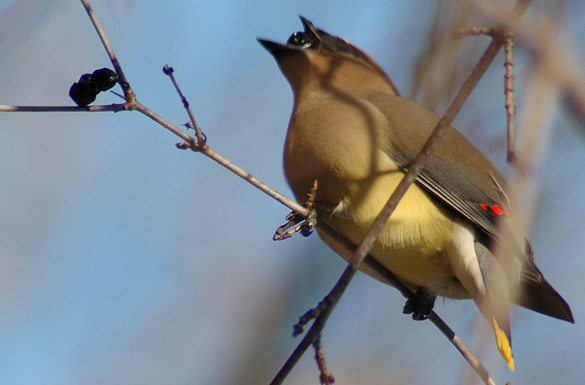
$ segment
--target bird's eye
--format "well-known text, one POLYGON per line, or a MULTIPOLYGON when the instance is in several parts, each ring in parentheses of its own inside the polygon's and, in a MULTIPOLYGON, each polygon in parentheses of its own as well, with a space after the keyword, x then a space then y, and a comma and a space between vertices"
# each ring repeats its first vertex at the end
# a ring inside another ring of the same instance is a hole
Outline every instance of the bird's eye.
POLYGON ((316 42, 314 38, 311 37, 308 33, 304 32, 294 32, 290 37, 287 42, 288 45, 296 46, 305 49, 314 47, 316 42))

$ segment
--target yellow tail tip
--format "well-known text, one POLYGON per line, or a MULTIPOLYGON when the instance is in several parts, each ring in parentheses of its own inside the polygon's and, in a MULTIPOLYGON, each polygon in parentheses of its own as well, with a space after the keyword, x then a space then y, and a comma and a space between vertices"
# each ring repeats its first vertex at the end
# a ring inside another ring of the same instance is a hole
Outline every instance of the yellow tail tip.
POLYGON ((502 356, 506 362, 510 370, 514 372, 514 360, 512 355, 512 351, 511 347, 510 342, 506 334, 499 326, 494 317, 493 320, 493 328, 495 333, 496 343, 499 351, 502 356))

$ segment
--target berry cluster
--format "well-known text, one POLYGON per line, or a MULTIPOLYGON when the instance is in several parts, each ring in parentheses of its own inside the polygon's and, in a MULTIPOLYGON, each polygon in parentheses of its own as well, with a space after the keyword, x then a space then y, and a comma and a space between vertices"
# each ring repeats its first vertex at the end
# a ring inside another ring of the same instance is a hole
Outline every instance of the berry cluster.
POLYGON ((115 72, 107 68, 103 68, 96 70, 91 74, 83 74, 78 81, 71 86, 69 91, 69 95, 78 106, 86 106, 93 102, 99 92, 105 91, 111 89, 117 82, 118 78, 115 72))

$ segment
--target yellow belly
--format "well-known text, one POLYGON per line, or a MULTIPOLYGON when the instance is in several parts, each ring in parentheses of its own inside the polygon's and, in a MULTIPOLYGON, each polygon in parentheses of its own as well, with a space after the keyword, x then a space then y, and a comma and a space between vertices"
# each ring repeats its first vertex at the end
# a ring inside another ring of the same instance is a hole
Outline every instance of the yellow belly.
MULTIPOLYGON (((450 212, 439 206, 419 185, 412 184, 385 226, 370 253, 380 263, 413 289, 422 286, 430 288, 439 294, 451 297, 464 298, 469 297, 453 274, 444 253, 446 247, 451 238, 453 225, 450 212)), ((361 240, 389 197, 403 177, 403 172, 395 171, 376 177, 372 182, 363 182, 349 189, 357 192, 347 195, 332 215, 324 215, 321 220, 357 245, 361 240)), ((324 234, 320 233, 321 238, 335 251, 347 260, 352 256, 324 234)), ((359 268, 377 279, 381 278, 364 265, 359 268)))

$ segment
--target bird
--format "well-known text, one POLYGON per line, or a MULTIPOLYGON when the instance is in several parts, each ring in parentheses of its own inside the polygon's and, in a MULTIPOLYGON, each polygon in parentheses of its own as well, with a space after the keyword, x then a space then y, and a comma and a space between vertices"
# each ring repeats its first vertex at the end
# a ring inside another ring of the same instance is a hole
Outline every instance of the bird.
MULTIPOLYGON (((575 323, 569 305, 547 281, 535 263, 531 246, 526 238, 517 204, 506 180, 487 157, 454 128, 450 128, 386 223, 370 251, 372 257, 414 293, 414 297, 406 302, 403 310, 417 320, 425 320, 432 310, 437 296, 458 299, 472 299, 493 329, 498 350, 510 369, 514 371, 509 314, 510 303, 562 320, 575 323)), ((304 30, 293 33, 285 44, 257 38, 273 57, 292 89, 294 101, 285 141, 283 159, 285 178, 298 202, 304 202, 314 182, 319 183, 314 202, 319 220, 357 246, 421 149, 440 119, 428 109, 401 96, 390 78, 378 64, 360 49, 346 40, 316 28, 311 21, 300 15, 304 30)), ((334 251, 347 261, 352 255, 334 239, 317 227, 320 238, 334 251)), ((375 279, 388 282, 381 275, 362 263, 358 268, 375 279)))

